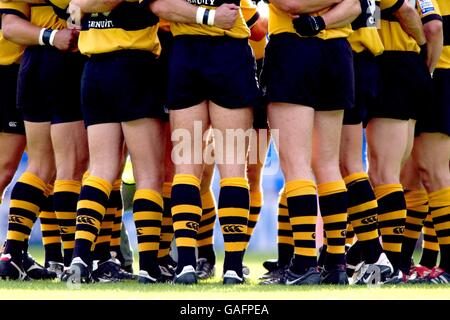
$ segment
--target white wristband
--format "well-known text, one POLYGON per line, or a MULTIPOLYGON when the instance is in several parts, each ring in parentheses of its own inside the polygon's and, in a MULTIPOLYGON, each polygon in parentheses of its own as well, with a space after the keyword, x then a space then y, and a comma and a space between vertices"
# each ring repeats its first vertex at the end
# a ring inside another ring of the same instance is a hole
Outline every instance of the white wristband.
POLYGON ((215 11, 217 10, 210 10, 207 23, 210 26, 214 26, 215 11))
POLYGON ((43 36, 46 29, 47 28, 42 28, 39 35, 39 45, 43 46, 46 44, 43 41, 43 36))
POLYGON ((54 46, 54 40, 56 35, 58 31, 59 30, 53 30, 50 36, 49 42, 51 46, 54 46))
POLYGON ((202 24, 203 20, 204 12, 205 14, 206 9, 202 7, 200 7, 197 9, 196 16, 196 23, 198 24, 202 24))

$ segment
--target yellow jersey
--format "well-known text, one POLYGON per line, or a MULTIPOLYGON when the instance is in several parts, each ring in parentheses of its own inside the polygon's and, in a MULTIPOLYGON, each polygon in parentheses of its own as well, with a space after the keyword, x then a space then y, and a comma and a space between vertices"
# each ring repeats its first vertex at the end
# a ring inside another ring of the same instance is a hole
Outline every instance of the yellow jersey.
POLYGON ((148 7, 142 5, 137 1, 129 1, 121 3, 110 12, 102 13, 92 13, 82 18, 82 28, 80 34, 78 46, 81 53, 87 55, 107 53, 122 50, 136 50, 149 51, 156 55, 160 55, 161 47, 157 36, 158 26, 158 18, 152 13, 148 7))
MULTIPOLYGON (((256 5, 250 0, 241 0, 241 7, 242 13, 248 27, 251 29, 260 17, 259 13, 258 13, 256 5)), ((267 38, 265 37, 258 41, 250 40, 249 39, 249 43, 253 51, 253 54, 256 60, 263 59, 265 51, 265 47, 267 43, 267 38)))
MULTIPOLYGON (((174 36, 185 35, 221 36, 227 36, 235 38, 248 38, 250 35, 250 31, 246 23, 241 10, 239 10, 239 15, 236 20, 234 25, 231 29, 227 30, 222 29, 215 26, 211 26, 202 24, 192 24, 172 22, 171 25, 171 31, 174 36)), ((239 6, 241 6, 242 0, 236 0, 232 1, 230 0, 186 0, 193 5, 200 6, 209 9, 214 9, 225 3, 234 3, 239 6)))
POLYGON ((439 16, 440 16, 439 9, 437 5, 436 0, 381 0, 381 28, 379 31, 380 36, 386 51, 401 51, 420 52, 420 48, 414 38, 407 34, 402 28, 394 14, 404 3, 405 1, 409 2, 409 4, 417 9, 423 22, 426 22, 439 16))
MULTIPOLYGON (((281 10, 271 3, 269 5, 269 35, 274 35, 282 33, 292 33, 296 34, 301 37, 295 30, 292 22, 293 18, 287 13, 281 10)), ((346 38, 353 32, 350 24, 347 26, 342 28, 328 29, 322 30, 319 34, 315 36, 324 40, 338 38, 346 38)), ((314 15, 321 15, 330 10, 333 7, 329 7, 319 12, 311 14, 314 15)))
POLYGON ((380 24, 379 18, 380 12, 380 0, 360 0, 362 12, 352 23, 352 29, 355 31, 349 36, 348 40, 351 45, 354 52, 359 53, 368 50, 375 56, 379 55, 384 51, 384 47, 377 30, 380 24))
MULTIPOLYGON (((44 4, 30 4, 19 2, 0 2, 0 14, 14 14, 26 20, 39 27, 60 30, 66 26, 66 22, 56 16, 51 6, 44 4)), ((8 41, 4 39, 2 34, 0 34, 0 65, 8 65, 19 61, 23 53, 24 47, 8 41)))
POLYGON ((442 17, 443 22, 444 42, 444 47, 441 55, 436 67, 444 69, 450 69, 450 0, 437 0, 442 17))

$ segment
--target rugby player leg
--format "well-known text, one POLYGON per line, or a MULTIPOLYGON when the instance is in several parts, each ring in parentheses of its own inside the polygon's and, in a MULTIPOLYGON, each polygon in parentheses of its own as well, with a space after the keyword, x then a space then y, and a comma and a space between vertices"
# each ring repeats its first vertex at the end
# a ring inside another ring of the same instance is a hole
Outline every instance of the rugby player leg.
POLYGON ((348 284, 346 272, 345 248, 347 221, 347 208, 348 204, 347 191, 345 184, 340 172, 339 161, 341 134, 344 110, 337 110, 335 111, 319 111, 315 113, 313 141, 312 166, 315 174, 318 187, 320 209, 327 241, 326 252, 324 260, 323 282, 333 284, 348 284))
POLYGON ((200 191, 200 187, 203 169, 203 152, 205 145, 204 135, 210 126, 208 107, 206 101, 199 104, 188 108, 173 110, 170 111, 170 120, 172 132, 172 140, 174 144, 172 153, 172 157, 175 167, 175 174, 172 187, 171 199, 172 207, 172 215, 175 239, 178 255, 176 274, 174 281, 177 284, 192 284, 197 282, 195 270, 196 262, 195 250, 197 245, 197 234, 202 213, 202 207, 200 191), (195 141, 195 127, 199 125, 202 142, 195 141))
POLYGON ((402 166, 402 162, 407 158, 410 127, 408 121, 385 118, 375 118, 369 121, 366 131, 369 151, 369 174, 379 206, 378 215, 378 226, 382 236, 383 244, 383 248, 396 273, 400 266, 400 260, 401 246, 406 215, 406 204, 404 198, 402 185, 400 183, 400 174, 402 166))
POLYGON ((248 136, 248 130, 252 128, 253 114, 253 109, 247 108, 230 109, 222 107, 210 101, 209 109, 212 126, 214 130, 216 162, 221 176, 218 212, 225 244, 224 277, 224 284, 243 283, 243 256, 246 246, 247 230, 250 202, 248 181, 246 177, 246 164, 249 144, 252 138, 248 136), (216 134, 221 136, 222 142, 218 141, 216 134), (233 159, 229 158, 232 151, 233 159))
POLYGON ((1 196, 0 201, 1 202, 5 190, 12 180, 15 174, 18 167, 24 151, 26 144, 26 139, 25 135, 8 133, 0 133, 0 150, 8 150, 8 152, 3 152, 0 156, 0 192, 1 196))
POLYGON ((294 239, 294 256, 284 279, 284 284, 318 284, 320 280, 320 275, 317 271, 316 234, 317 210, 317 191, 311 166, 312 150, 312 138, 314 123, 314 110, 309 107, 284 103, 271 103, 268 108, 268 117, 272 135, 278 134, 278 139, 274 139, 278 149, 281 167, 285 178, 285 189, 290 222, 294 239))
POLYGON ((129 151, 133 167, 134 176, 136 181, 136 191, 133 201, 133 212, 138 236, 139 258, 140 269, 139 274, 145 278, 148 276, 154 279, 159 279, 161 275, 157 258, 160 238, 163 207, 162 189, 164 170, 164 155, 165 139, 163 123, 160 119, 145 118, 127 122, 122 122, 122 128, 126 144, 129 151))

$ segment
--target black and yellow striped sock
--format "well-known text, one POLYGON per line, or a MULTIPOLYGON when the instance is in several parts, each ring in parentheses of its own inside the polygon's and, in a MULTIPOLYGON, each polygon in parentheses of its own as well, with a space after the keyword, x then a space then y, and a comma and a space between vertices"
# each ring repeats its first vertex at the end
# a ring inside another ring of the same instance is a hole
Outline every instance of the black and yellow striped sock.
POLYGON ((366 263, 371 264, 375 263, 378 259, 383 250, 379 240, 379 237, 377 225, 377 208, 378 206, 374 192, 370 183, 368 175, 364 172, 352 174, 344 178, 346 184, 348 197, 348 218, 353 228, 360 246, 361 257, 366 263))
POLYGON ((426 190, 405 191, 405 198, 407 210, 407 214, 403 236, 401 256, 401 268, 404 273, 408 274, 411 266, 411 261, 418 238, 419 239, 423 225, 424 220, 429 212, 428 203, 428 196, 426 190))
POLYGON ((432 218, 431 212, 429 211, 424 221, 424 225, 422 230, 423 232, 423 241, 422 248, 423 248, 420 262, 419 263, 420 265, 425 266, 431 269, 437 265, 437 261, 439 252, 439 245, 435 230, 434 225, 432 218))
POLYGON ((110 248, 112 233, 113 226, 116 213, 117 209, 110 195, 107 205, 106 211, 103 220, 101 224, 100 230, 98 235, 93 246, 93 259, 102 262, 108 261, 111 257, 110 248))
POLYGON ((54 209, 54 189, 53 185, 48 185, 45 193, 47 196, 43 203, 39 217, 41 225, 42 238, 42 242, 44 247, 45 255, 45 264, 47 267, 49 262, 56 262, 61 263, 63 262, 61 238, 59 226, 54 209))
POLYGON ((214 249, 214 237, 213 233, 217 214, 216 213, 216 205, 215 201, 214 196, 211 189, 201 195, 202 205, 202 216, 200 220, 199 228, 197 236, 197 240, 198 258, 204 258, 214 266, 216 262, 216 257, 214 249))
POLYGON ((158 259, 163 260, 169 255, 174 233, 173 228, 173 224, 172 219, 170 202, 171 196, 172 182, 165 182, 162 189, 163 203, 164 207, 163 210, 163 214, 161 228, 161 235, 159 247, 158 252, 158 259))
POLYGON ((286 193, 284 189, 280 193, 278 205, 278 215, 277 219, 278 223, 277 237, 278 257, 278 266, 287 266, 289 265, 294 254, 294 242, 291 224, 290 224, 286 193))
POLYGON ((91 264, 91 249, 94 242, 99 233, 102 221, 105 214, 108 201, 112 188, 111 183, 101 178, 90 175, 84 182, 80 195, 77 208, 75 243, 73 257, 80 257, 86 264, 91 264))
POLYGON ((29 238, 32 228, 40 212, 40 208, 45 200, 46 183, 35 175, 29 172, 23 173, 14 186, 11 193, 7 239, 4 251, 5 254, 10 254, 13 260, 20 262, 22 261, 22 251, 24 250, 25 240, 29 238))
POLYGON ((316 237, 315 233, 317 220, 317 191, 315 183, 310 180, 294 180, 286 183, 285 186, 290 223, 292 228, 295 249, 294 250, 294 257, 292 261, 291 270, 295 273, 302 273, 309 268, 317 266, 316 237))
POLYGON ((429 193, 429 204, 435 229, 439 244, 440 252, 440 260, 439 267, 443 269, 447 272, 450 272, 450 187, 449 187, 433 192, 429 193))
POLYGON ((346 240, 345 242, 346 246, 350 246, 353 245, 355 236, 355 232, 353 227, 350 221, 347 222, 346 235, 346 240))
POLYGON ((174 178, 172 186, 171 201, 171 208, 174 232, 178 255, 177 270, 177 275, 181 272, 185 266, 190 265, 195 268, 196 264, 196 254, 195 250, 197 245, 196 242, 197 234, 202 213, 202 207, 200 193, 200 180, 193 175, 187 174, 177 174, 174 178))
POLYGON ((148 272, 150 276, 157 278, 160 275, 160 271, 158 261, 158 252, 161 233, 161 226, 163 211, 163 198, 160 192, 149 189, 140 189, 135 192, 133 203, 133 213, 137 236, 139 256, 139 262, 140 270, 144 270, 148 272))
POLYGON ((114 182, 110 197, 111 201, 111 207, 115 207, 116 211, 115 210, 115 215, 113 223, 110 246, 110 251, 114 253, 119 260, 123 263, 123 259, 120 248, 121 236, 122 223, 123 207, 122 193, 121 192, 122 181, 123 180, 119 179, 114 182))
POLYGON ((401 250, 406 217, 406 205, 403 188, 401 184, 387 184, 375 187, 374 190, 378 204, 378 226, 382 237, 383 247, 384 251, 396 271, 400 268, 401 254, 401 250))
POLYGON ((259 218, 263 203, 263 195, 261 191, 258 191, 254 192, 250 192, 250 211, 248 220, 247 233, 246 244, 246 248, 244 249, 247 249, 249 245, 251 237, 253 233, 259 218))
POLYGON ((321 248, 320 252, 318 256, 318 266, 322 268, 324 267, 324 263, 326 255, 327 246, 327 242, 326 233, 324 229, 323 231, 323 244, 321 248))
POLYGON ((325 268, 329 270, 338 265, 345 265, 345 252, 346 232, 348 216, 347 211, 348 204, 347 191, 344 180, 324 183, 318 185, 319 200, 320 210, 324 225, 324 229, 326 233, 327 245, 324 263, 325 268))
POLYGON ((225 258, 224 261, 224 273, 230 270, 235 271, 239 277, 243 276, 242 270, 243 254, 246 246, 247 230, 250 204, 249 193, 249 187, 247 179, 240 177, 234 177, 221 179, 220 184, 220 192, 218 204, 218 215, 224 239, 225 258))
POLYGON ((54 190, 54 207, 60 230, 64 254, 64 265, 69 267, 73 256, 73 251, 75 244, 76 216, 77 205, 81 190, 81 181, 61 180, 56 180, 54 190))

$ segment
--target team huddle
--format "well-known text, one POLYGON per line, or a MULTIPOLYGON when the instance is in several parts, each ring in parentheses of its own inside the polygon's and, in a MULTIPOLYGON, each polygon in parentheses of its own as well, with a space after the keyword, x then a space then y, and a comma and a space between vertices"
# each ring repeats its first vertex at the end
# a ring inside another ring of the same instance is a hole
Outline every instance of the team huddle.
POLYGON ((1 192, 10 184, 26 146, 28 161, 26 170, 11 188, 7 237, 0 260, 0 280, 50 279, 83 283, 134 280, 146 284, 166 282, 189 285, 215 276, 216 260, 213 243, 213 228, 218 216, 224 241, 223 284, 243 284, 249 271, 242 262, 262 207, 262 173, 270 137, 276 145, 285 182, 278 201, 278 259, 263 262, 267 272, 260 279, 263 285, 446 283, 450 281, 450 5, 447 0, 270 0, 268 18, 260 14, 252 0, 0 0, 1 28, 0 38, 1 192), (136 187, 132 205, 139 253, 139 273, 135 276, 124 251, 122 175, 128 155, 131 160, 136 187), (44 267, 28 255, 28 241, 36 219, 40 218, 45 257, 44 267), (220 174, 220 193, 216 203, 210 187, 215 166, 220 174), (316 248, 316 228, 319 212, 323 222, 323 245, 318 255, 316 248), (416 244, 423 232, 423 250, 419 265, 412 258, 416 244), (263 132, 237 142, 225 132, 263 132), (368 146, 368 173, 364 171, 362 156, 364 127, 368 146), (174 156, 179 132, 185 132, 181 159, 174 156), (212 150, 212 162, 195 155, 197 150, 212 150), (197 129, 205 139, 195 139, 197 129), (225 155, 228 161, 219 161, 219 155, 225 155))

